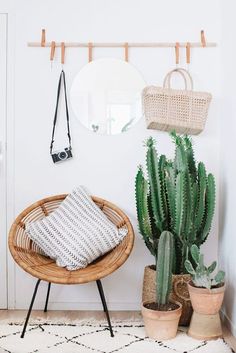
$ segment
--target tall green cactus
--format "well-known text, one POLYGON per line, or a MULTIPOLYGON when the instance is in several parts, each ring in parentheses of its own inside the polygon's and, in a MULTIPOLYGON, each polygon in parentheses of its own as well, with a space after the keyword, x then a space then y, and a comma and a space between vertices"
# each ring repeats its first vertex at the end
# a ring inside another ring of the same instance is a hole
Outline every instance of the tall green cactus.
POLYGON ((191 139, 187 136, 176 135, 173 131, 171 134, 172 139, 175 144, 175 155, 174 160, 168 160, 165 155, 158 156, 155 146, 155 141, 151 136, 147 141, 146 145, 147 149, 146 159, 147 169, 147 178, 145 178, 142 168, 139 168, 136 178, 136 205, 140 232, 151 254, 156 257, 160 235, 165 230, 171 231, 174 235, 175 247, 173 268, 175 269, 175 273, 181 273, 185 272, 184 262, 189 256, 191 257, 190 251, 191 245, 195 244, 199 247, 206 240, 210 231, 215 207, 215 180, 212 174, 207 175, 203 162, 196 163, 194 156, 191 139))
POLYGON ((156 282, 157 284, 157 301, 159 305, 163 305, 168 303, 171 289, 172 285, 172 272, 173 262, 174 242, 174 238, 172 233, 168 231, 163 231, 161 235, 159 240, 158 253, 156 265, 157 271, 156 270, 157 278, 156 282))

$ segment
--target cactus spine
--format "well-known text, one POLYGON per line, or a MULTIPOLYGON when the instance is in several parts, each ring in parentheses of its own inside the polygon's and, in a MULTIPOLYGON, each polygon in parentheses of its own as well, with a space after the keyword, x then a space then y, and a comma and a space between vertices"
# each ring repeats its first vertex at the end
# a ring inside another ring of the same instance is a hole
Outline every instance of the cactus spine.
POLYGON ((173 263, 174 241, 173 234, 168 231, 163 231, 161 235, 159 240, 158 253, 156 265, 157 271, 156 270, 157 276, 157 301, 159 306, 163 305, 168 303, 172 284, 172 269, 173 263))
POLYGON ((147 170, 147 178, 145 178, 142 168, 139 168, 136 178, 136 205, 140 232, 151 254, 156 257, 160 235, 165 230, 171 231, 174 236, 175 247, 173 268, 175 268, 175 273, 182 273, 186 271, 184 264, 189 255, 191 246, 195 244, 199 247, 207 238, 210 231, 215 207, 215 180, 212 174, 207 175, 205 167, 202 162, 196 163, 194 157, 191 139, 187 136, 180 136, 173 132, 171 134, 175 147, 175 155, 174 160, 168 160, 165 155, 158 156, 155 146, 155 141, 151 136, 146 142, 147 152, 146 156, 147 170))

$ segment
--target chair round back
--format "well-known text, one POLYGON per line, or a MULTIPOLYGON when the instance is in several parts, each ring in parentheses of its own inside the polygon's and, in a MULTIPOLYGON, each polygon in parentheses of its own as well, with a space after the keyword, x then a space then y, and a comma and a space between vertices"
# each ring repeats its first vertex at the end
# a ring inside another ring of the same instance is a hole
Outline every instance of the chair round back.
POLYGON ((74 271, 69 271, 56 265, 55 261, 43 255, 40 249, 28 236, 25 231, 25 223, 32 222, 41 219, 55 210, 68 194, 63 194, 45 198, 33 204, 20 213, 12 225, 10 230, 8 242, 10 251, 15 261, 20 267, 33 276, 37 278, 48 282, 62 284, 77 284, 91 282, 103 278, 116 270, 126 261, 130 254, 133 247, 134 239, 134 232, 130 221, 123 211, 113 204, 103 199, 93 196, 92 199, 100 208, 104 213, 118 228, 126 226, 128 230, 127 234, 120 244, 110 252, 97 259, 85 268, 74 271))

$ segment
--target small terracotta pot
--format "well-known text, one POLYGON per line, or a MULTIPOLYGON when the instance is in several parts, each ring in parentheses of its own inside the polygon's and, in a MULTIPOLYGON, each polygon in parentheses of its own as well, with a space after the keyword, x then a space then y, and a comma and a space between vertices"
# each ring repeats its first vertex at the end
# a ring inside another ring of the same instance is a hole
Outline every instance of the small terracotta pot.
POLYGON ((221 307, 223 301, 225 289, 225 285, 222 286, 218 288, 209 289, 203 288, 198 288, 194 286, 189 281, 188 286, 189 292, 193 308, 196 313, 207 315, 214 315, 218 313, 221 307))
MULTIPOLYGON (((189 282, 191 278, 187 273, 183 275, 172 275, 172 290, 170 296, 170 300, 173 302, 177 302, 182 304, 182 314, 179 323, 180 326, 189 326, 192 314, 192 308, 191 301, 189 295, 187 283, 189 282)), ((143 285, 142 298, 142 302, 156 302, 156 274, 155 265, 146 266, 144 272, 143 285)))
POLYGON ((144 305, 148 303, 144 303, 142 307, 142 313, 145 326, 145 330, 148 337, 157 340, 165 340, 173 338, 176 336, 180 317, 182 310, 182 305, 179 303, 175 303, 180 306, 176 310, 168 311, 160 311, 148 309, 144 305))

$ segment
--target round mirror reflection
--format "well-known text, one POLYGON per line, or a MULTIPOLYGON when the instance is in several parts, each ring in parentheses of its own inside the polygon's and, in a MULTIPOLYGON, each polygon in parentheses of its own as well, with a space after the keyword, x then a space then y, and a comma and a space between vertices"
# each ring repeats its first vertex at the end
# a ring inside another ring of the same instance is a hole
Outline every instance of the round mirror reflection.
POLYGON ((107 58, 93 61, 84 66, 77 74, 73 82, 70 93, 70 97, 72 108, 78 120, 87 128, 95 133, 109 135, 118 134, 129 130, 142 116, 141 93, 146 84, 143 78, 136 68, 124 61, 116 59, 107 58))

